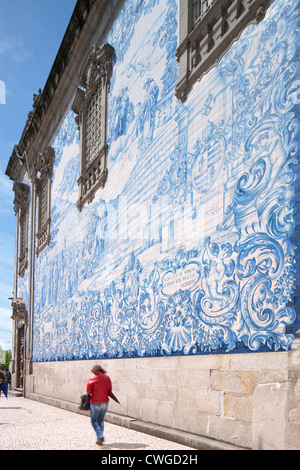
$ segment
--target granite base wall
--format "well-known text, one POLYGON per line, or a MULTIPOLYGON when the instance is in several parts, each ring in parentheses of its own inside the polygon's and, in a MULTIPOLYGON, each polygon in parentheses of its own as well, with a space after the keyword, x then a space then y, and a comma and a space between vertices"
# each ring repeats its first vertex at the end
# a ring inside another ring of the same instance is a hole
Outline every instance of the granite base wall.
MULTIPOLYGON (((106 369, 112 380, 114 391, 123 406, 110 401, 109 412, 125 418, 133 418, 141 422, 150 423, 216 440, 244 448, 272 450, 295 450, 300 448, 300 341, 296 339, 291 350, 286 352, 196 356, 187 356, 152 358, 138 358, 101 361, 102 366, 106 369)), ((81 397, 84 392, 91 368, 96 361, 33 363, 33 374, 26 376, 26 396, 47 402, 47 396, 52 404, 76 411, 81 397)))

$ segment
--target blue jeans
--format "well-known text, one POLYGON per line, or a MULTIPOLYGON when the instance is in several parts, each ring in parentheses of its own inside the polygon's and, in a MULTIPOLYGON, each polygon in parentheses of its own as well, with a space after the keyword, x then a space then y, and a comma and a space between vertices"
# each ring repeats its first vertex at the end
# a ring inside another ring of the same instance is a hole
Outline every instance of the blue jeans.
POLYGON ((90 406, 90 410, 91 422, 97 436, 97 440, 99 440, 102 436, 103 438, 104 424, 104 419, 106 412, 108 408, 108 402, 104 402, 102 403, 91 403, 90 406))

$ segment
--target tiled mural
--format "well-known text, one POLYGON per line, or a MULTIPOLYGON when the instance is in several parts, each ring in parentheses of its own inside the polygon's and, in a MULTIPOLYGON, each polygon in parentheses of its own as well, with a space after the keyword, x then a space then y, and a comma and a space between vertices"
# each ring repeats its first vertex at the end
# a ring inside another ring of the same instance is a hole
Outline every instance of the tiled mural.
MULTIPOLYGON (((294 227, 294 168, 299 139, 295 110, 300 101, 300 80, 296 46, 299 41, 297 17, 299 1, 277 0, 261 24, 248 27, 219 64, 198 82, 183 105, 173 95, 177 78, 178 6, 176 0, 127 0, 107 38, 116 51, 109 98, 109 129, 108 180, 104 189, 98 191, 93 203, 78 211, 76 204, 78 198, 79 150, 78 133, 73 114, 70 110, 52 144, 55 150, 51 210, 51 244, 36 258, 35 273, 33 360, 40 361, 204 353, 288 349, 294 337, 285 330, 297 317, 292 305, 295 247, 291 239, 294 227)), ((26 276, 18 288, 25 290, 26 276)))

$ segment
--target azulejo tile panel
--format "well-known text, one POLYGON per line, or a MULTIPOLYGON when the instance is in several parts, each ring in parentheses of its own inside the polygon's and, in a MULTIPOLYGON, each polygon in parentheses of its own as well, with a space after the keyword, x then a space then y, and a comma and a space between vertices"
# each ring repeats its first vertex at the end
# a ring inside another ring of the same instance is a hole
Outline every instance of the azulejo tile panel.
POLYGON ((174 93, 177 76, 176 52, 178 29, 178 8, 176 0, 127 0, 107 38, 116 52, 109 99, 109 127, 108 180, 105 188, 97 193, 94 201, 79 213, 76 207, 79 164, 78 134, 73 113, 69 111, 52 145, 55 150, 55 159, 52 192, 51 243, 36 260, 35 274, 33 356, 35 361, 44 361, 203 353, 289 349, 293 337, 286 329, 294 324, 296 317, 293 300, 296 248, 292 239, 295 223, 294 218, 295 168, 299 142, 299 108, 300 98, 298 16, 300 3, 280 0, 271 7, 261 24, 249 26, 217 66, 197 83, 184 104, 177 102, 174 93))

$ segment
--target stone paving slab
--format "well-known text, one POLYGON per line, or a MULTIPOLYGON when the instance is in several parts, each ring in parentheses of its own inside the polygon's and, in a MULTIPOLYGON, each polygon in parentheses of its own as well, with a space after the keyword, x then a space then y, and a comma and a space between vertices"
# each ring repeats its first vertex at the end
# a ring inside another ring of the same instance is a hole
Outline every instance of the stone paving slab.
POLYGON ((0 450, 96 450, 100 451, 119 450, 140 450, 147 451, 156 450, 187 451, 195 449, 183 445, 106 422, 104 431, 105 443, 101 448, 96 443, 96 436, 88 416, 72 412, 43 403, 20 397, 8 396, 7 400, 2 394, 0 401, 0 450))

